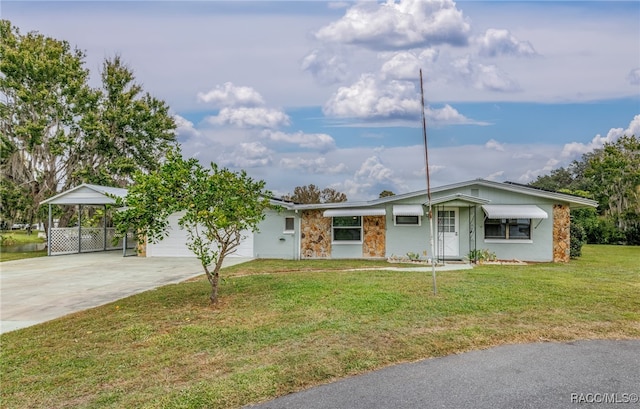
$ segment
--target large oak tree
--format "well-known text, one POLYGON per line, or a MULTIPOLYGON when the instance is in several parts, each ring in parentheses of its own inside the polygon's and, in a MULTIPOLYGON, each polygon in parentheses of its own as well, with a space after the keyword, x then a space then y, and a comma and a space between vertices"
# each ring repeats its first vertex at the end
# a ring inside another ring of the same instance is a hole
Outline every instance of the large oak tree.
MULTIPOLYGON (((61 191, 85 182, 116 186, 125 186, 130 183, 132 174, 137 170, 148 171, 156 169, 169 148, 175 141, 175 124, 165 103, 144 92, 136 82, 133 72, 117 57, 105 60, 101 75, 101 86, 96 89, 89 86, 89 71, 84 67, 85 52, 71 47, 68 43, 33 32, 23 34, 7 20, 0 20, 0 168, 3 178, 0 188, 4 197, 21 198, 2 205, 2 217, 10 219, 20 216, 23 221, 33 224, 41 201, 61 191)), ((62 218, 60 226, 64 226, 71 214, 67 213, 62 218)))

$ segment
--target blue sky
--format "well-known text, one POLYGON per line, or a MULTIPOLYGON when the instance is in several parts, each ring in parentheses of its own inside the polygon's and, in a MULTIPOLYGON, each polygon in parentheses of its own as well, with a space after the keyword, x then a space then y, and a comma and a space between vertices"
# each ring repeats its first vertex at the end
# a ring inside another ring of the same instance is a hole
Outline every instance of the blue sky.
POLYGON ((179 126, 178 135, 184 154, 235 169, 245 169, 253 177, 265 180, 276 196, 292 192, 294 187, 311 183, 345 192, 350 200, 373 199, 384 189, 402 193, 425 188, 418 71, 423 69, 432 184, 440 185, 478 178, 527 183, 624 134, 640 135, 640 1, 621 1, 407 1, 392 2, 261 1, 131 2, 70 1, 66 2, 3 1, 0 5, 1 18, 11 20, 22 32, 35 31, 66 41, 86 52, 86 67, 91 70, 96 86, 102 59, 118 54, 129 64, 146 90, 169 104, 179 126))

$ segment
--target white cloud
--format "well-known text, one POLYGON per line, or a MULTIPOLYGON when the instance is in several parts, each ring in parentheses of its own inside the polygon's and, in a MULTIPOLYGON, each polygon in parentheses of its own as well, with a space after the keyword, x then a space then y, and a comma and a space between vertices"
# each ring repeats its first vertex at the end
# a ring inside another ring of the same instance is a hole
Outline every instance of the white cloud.
POLYGON ((319 49, 314 49, 304 57, 301 63, 301 67, 303 71, 310 72, 317 81, 323 85, 329 85, 339 83, 345 80, 347 77, 348 68, 341 54, 337 50, 319 49))
POLYGON ((250 87, 242 86, 235 86, 232 82, 227 82, 222 85, 218 85, 214 88, 205 93, 201 92, 197 94, 198 101, 211 104, 214 108, 233 107, 252 107, 261 106, 265 104, 263 97, 257 91, 250 87))
POLYGON ((415 81, 419 76, 419 71, 423 66, 433 64, 437 59, 438 55, 438 51, 433 49, 427 49, 418 54, 411 51, 404 51, 393 53, 390 58, 386 54, 381 54, 380 57, 387 59, 380 69, 381 76, 386 79, 408 80, 415 81))
POLYGON ((328 8, 333 9, 337 9, 348 8, 351 4, 351 2, 333 1, 332 1, 328 3, 328 8))
POLYGON ((536 51, 530 43, 526 41, 520 41, 507 30, 490 28, 485 32, 484 36, 480 37, 476 40, 479 45, 479 54, 488 57, 495 57, 501 55, 508 55, 522 57, 527 57, 537 55, 536 51))
POLYGON ((503 176, 505 172, 503 171, 497 171, 486 176, 484 179, 495 181, 499 178, 503 176))
POLYGON ((230 152, 226 152, 223 154, 218 156, 217 163, 229 167, 242 168, 242 169, 266 166, 271 165, 273 152, 259 142, 243 142, 230 152))
POLYGON ((325 105, 322 111, 327 115, 337 117, 350 117, 364 119, 397 118, 415 117, 420 111, 420 105, 414 84, 406 81, 397 81, 381 82, 372 74, 363 74, 357 82, 348 87, 341 87, 336 91, 325 105))
POLYGON ((487 125, 487 123, 473 120, 466 117, 460 113, 454 108, 447 104, 442 108, 436 108, 426 107, 426 115, 430 123, 431 124, 440 126, 445 125, 474 124, 477 125, 487 125))
POLYGON ((528 183, 533 180, 534 180, 539 176, 543 175, 548 174, 560 164, 560 161, 554 158, 550 158, 545 164, 542 168, 535 168, 527 170, 519 176, 515 181, 523 183, 528 183))
POLYGON ((603 147, 605 143, 613 143, 620 137, 624 135, 630 136, 635 135, 640 135, 640 113, 632 119, 627 129, 619 128, 611 128, 605 137, 598 134, 588 143, 573 142, 571 143, 565 144, 562 150, 562 156, 566 158, 578 157, 584 154, 603 147))
POLYGON ((327 152, 336 148, 335 141, 330 135, 324 134, 310 134, 300 131, 293 133, 288 133, 277 131, 266 130, 262 133, 262 137, 273 142, 280 142, 297 145, 303 148, 317 150, 321 152, 327 152))
POLYGON ((467 45, 470 26, 462 12, 456 8, 455 3, 450 0, 402 0, 398 2, 389 0, 385 3, 379 4, 371 2, 358 3, 347 10, 344 16, 339 20, 331 23, 316 32, 316 38, 325 41, 360 45, 370 49, 387 50, 418 47, 438 44, 467 45))
POLYGON ((451 64, 455 72, 465 81, 477 89, 486 91, 507 92, 514 92, 520 90, 520 86, 504 72, 494 65, 486 65, 472 61, 469 56, 465 56, 454 61, 451 64))
POLYGON ((494 150, 502 152, 505 150, 505 146, 497 141, 493 139, 491 139, 484 144, 485 148, 494 150))
POLYGON ((345 193, 349 199, 367 197, 377 194, 383 190, 400 191, 406 191, 408 187, 406 183, 400 178, 396 176, 394 170, 384 164, 380 156, 376 155, 367 158, 363 161, 358 170, 354 173, 353 177, 333 185, 336 189, 345 193))
POLYGON ((629 73, 627 77, 628 80, 631 85, 640 85, 640 67, 638 68, 632 69, 629 73))
POLYGON ((328 164, 325 157, 320 157, 305 159, 298 156, 293 158, 282 158, 279 163, 280 167, 288 169, 293 169, 302 170, 310 173, 319 174, 336 174, 345 172, 349 169, 343 162, 332 166, 328 164))
POLYGON ((177 114, 173 114, 173 118, 176 124, 176 131, 177 137, 181 139, 196 138, 200 136, 200 132, 195 128, 192 122, 177 114))
POLYGON ((279 110, 259 107, 240 107, 236 108, 222 108, 217 115, 207 117, 206 121, 212 125, 221 126, 229 125, 244 128, 268 128, 273 129, 282 126, 286 126, 290 124, 290 118, 283 112, 279 110))

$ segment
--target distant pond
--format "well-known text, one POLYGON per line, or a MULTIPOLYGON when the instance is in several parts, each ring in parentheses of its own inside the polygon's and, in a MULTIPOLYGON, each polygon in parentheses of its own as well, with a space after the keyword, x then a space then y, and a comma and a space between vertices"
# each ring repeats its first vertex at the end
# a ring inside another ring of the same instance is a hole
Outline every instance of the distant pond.
POLYGON ((4 253, 30 252, 44 250, 46 247, 46 242, 41 243, 28 243, 16 245, 0 246, 0 251, 4 253))

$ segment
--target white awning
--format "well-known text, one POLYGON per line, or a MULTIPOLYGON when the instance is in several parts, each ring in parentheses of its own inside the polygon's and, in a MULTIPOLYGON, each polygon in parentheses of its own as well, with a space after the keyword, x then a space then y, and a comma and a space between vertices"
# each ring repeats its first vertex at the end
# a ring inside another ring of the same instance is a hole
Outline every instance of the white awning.
POLYGON ((482 207, 488 218, 493 219, 547 219, 548 215, 546 212, 536 205, 483 205, 482 207))
POLYGON ((424 210, 422 205, 393 205, 393 216, 424 216, 424 210))
POLYGON ((363 216, 380 216, 386 214, 385 208, 364 208, 362 209, 337 209, 325 210, 323 214, 324 217, 340 217, 363 216))

